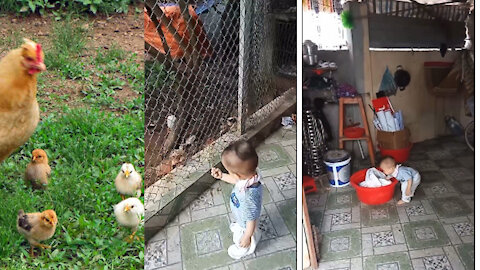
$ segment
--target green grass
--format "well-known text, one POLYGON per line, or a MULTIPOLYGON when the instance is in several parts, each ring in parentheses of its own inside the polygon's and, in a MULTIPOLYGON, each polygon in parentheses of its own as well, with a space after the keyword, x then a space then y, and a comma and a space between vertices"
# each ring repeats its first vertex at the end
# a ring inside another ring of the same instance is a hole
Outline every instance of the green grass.
MULTIPOLYGON (((0 217, 0 269, 143 269, 144 241, 136 241, 130 244, 122 240, 130 230, 117 226, 112 206, 121 200, 115 189, 113 181, 123 162, 131 162, 142 174, 144 165, 143 118, 143 88, 144 80, 143 67, 136 60, 138 56, 113 45, 108 49, 93 47, 85 37, 89 34, 78 26, 85 23, 72 23, 68 20, 54 23, 48 42, 44 42, 45 59, 48 71, 38 77, 38 99, 43 117, 34 134, 27 143, 0 165, 0 195, 4 202, 0 217), (51 250, 44 251, 42 255, 32 259, 28 254, 29 243, 16 231, 15 223, 18 210, 23 209, 28 212, 41 211, 52 207, 57 213, 59 221, 54 237, 44 243, 52 246, 51 250), (23 178, 25 167, 29 161, 31 150, 41 148, 47 151, 52 169, 51 183, 46 191, 34 191, 25 185, 23 178), (128 87, 135 95, 133 99, 119 100, 118 93, 128 87), (81 95, 63 92, 62 88, 72 84, 83 90, 81 95), (57 90, 52 91, 53 82, 57 90)), ((0 51, 12 49, 20 45, 18 32, 13 32, 9 38, 0 41, 0 51)), ((143 227, 138 234, 143 236, 143 227)))
POLYGON ((129 5, 133 4, 140 1, 130 0, 74 0, 76 1, 70 0, 2 0, 2 4, 0 7, 0 13, 7 12, 26 15, 34 13, 38 13, 42 15, 50 11, 54 12, 66 12, 64 11, 73 12, 79 14, 93 14, 102 13, 106 14, 119 13, 127 13, 129 5))
POLYGON ((91 109, 66 109, 60 114, 52 114, 40 124, 32 138, 17 152, 0 165, 0 196, 3 200, 0 222, 0 263, 12 269, 42 269, 53 267, 52 269, 85 269, 81 266, 90 265, 88 269, 94 269, 106 266, 110 269, 136 269, 143 266, 143 242, 139 240, 130 245, 122 240, 130 232, 126 229, 117 227, 112 207, 121 200, 115 189, 113 181, 123 162, 132 162, 142 173, 144 156, 143 129, 143 112, 125 114, 120 117, 110 112, 103 112, 91 109), (23 209, 28 212, 41 211, 52 208, 57 212, 59 220, 55 236, 46 242, 54 247, 46 251, 42 255, 32 260, 28 254, 28 242, 16 232, 15 222, 18 209, 23 209), (47 191, 33 191, 24 184, 22 177, 31 152, 35 147, 47 150, 52 168, 51 182, 47 191))

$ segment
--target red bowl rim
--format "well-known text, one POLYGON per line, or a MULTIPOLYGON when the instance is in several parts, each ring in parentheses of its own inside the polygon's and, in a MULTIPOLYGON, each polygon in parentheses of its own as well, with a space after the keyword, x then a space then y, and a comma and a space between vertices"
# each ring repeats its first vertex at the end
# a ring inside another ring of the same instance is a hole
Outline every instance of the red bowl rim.
MULTIPOLYGON (((388 179, 392 181, 392 183, 390 185, 378 187, 376 188, 362 187, 357 184, 358 183, 352 182, 350 179, 350 183, 355 189, 362 190, 371 190, 381 188, 385 188, 389 187, 398 183, 398 180, 394 177, 390 178, 392 179, 388 179)), ((362 171, 363 170, 361 170, 354 173, 355 174, 362 171)), ((365 168, 364 170, 366 170, 365 168)))

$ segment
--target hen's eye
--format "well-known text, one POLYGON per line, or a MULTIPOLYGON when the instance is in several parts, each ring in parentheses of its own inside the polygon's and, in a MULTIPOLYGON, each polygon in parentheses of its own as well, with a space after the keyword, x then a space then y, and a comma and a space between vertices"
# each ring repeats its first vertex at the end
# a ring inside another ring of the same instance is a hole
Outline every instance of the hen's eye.
POLYGON ((131 208, 134 208, 134 205, 132 205, 131 208))
POLYGON ((32 61, 35 60, 31 57, 26 57, 26 60, 28 61, 32 61))

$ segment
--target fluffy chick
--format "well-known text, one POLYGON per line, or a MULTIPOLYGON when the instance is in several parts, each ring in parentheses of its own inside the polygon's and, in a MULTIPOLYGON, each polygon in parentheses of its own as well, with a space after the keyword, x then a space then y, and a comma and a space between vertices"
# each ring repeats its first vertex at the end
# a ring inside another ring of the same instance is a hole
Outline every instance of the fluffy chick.
POLYGON ((32 159, 27 166, 25 174, 25 180, 31 183, 33 188, 40 189, 45 189, 48 184, 48 179, 51 173, 51 169, 48 163, 48 158, 47 154, 44 150, 40 149, 36 149, 32 151, 32 159))
POLYGON ((136 172, 134 166, 129 163, 124 163, 121 168, 120 172, 118 174, 115 180, 115 184, 117 192, 121 194, 122 200, 125 200, 125 195, 135 196, 138 198, 141 196, 142 178, 140 174, 136 172))
POLYGON ((137 198, 128 198, 122 201, 114 206, 114 213, 117 221, 120 225, 124 227, 131 228, 132 234, 125 239, 129 242, 133 241, 135 235, 137 231, 138 227, 142 221, 144 214, 144 207, 141 201, 137 198))
POLYGON ((33 252, 34 246, 42 249, 51 248, 50 246, 42 244, 40 242, 51 238, 55 234, 56 226, 58 221, 57 216, 54 210, 46 210, 42 212, 26 213, 20 209, 17 218, 17 228, 18 232, 24 236, 30 244, 30 254, 33 258, 34 254, 33 252))

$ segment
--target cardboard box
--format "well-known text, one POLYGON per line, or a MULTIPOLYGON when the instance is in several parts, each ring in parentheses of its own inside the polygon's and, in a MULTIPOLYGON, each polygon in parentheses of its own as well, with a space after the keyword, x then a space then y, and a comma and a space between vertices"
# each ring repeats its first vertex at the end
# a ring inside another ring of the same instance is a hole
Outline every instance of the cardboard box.
POLYGON ((410 144, 410 132, 407 128, 403 128, 405 129, 399 131, 393 132, 389 132, 377 130, 377 141, 379 146, 384 149, 400 149, 408 147, 410 144))

